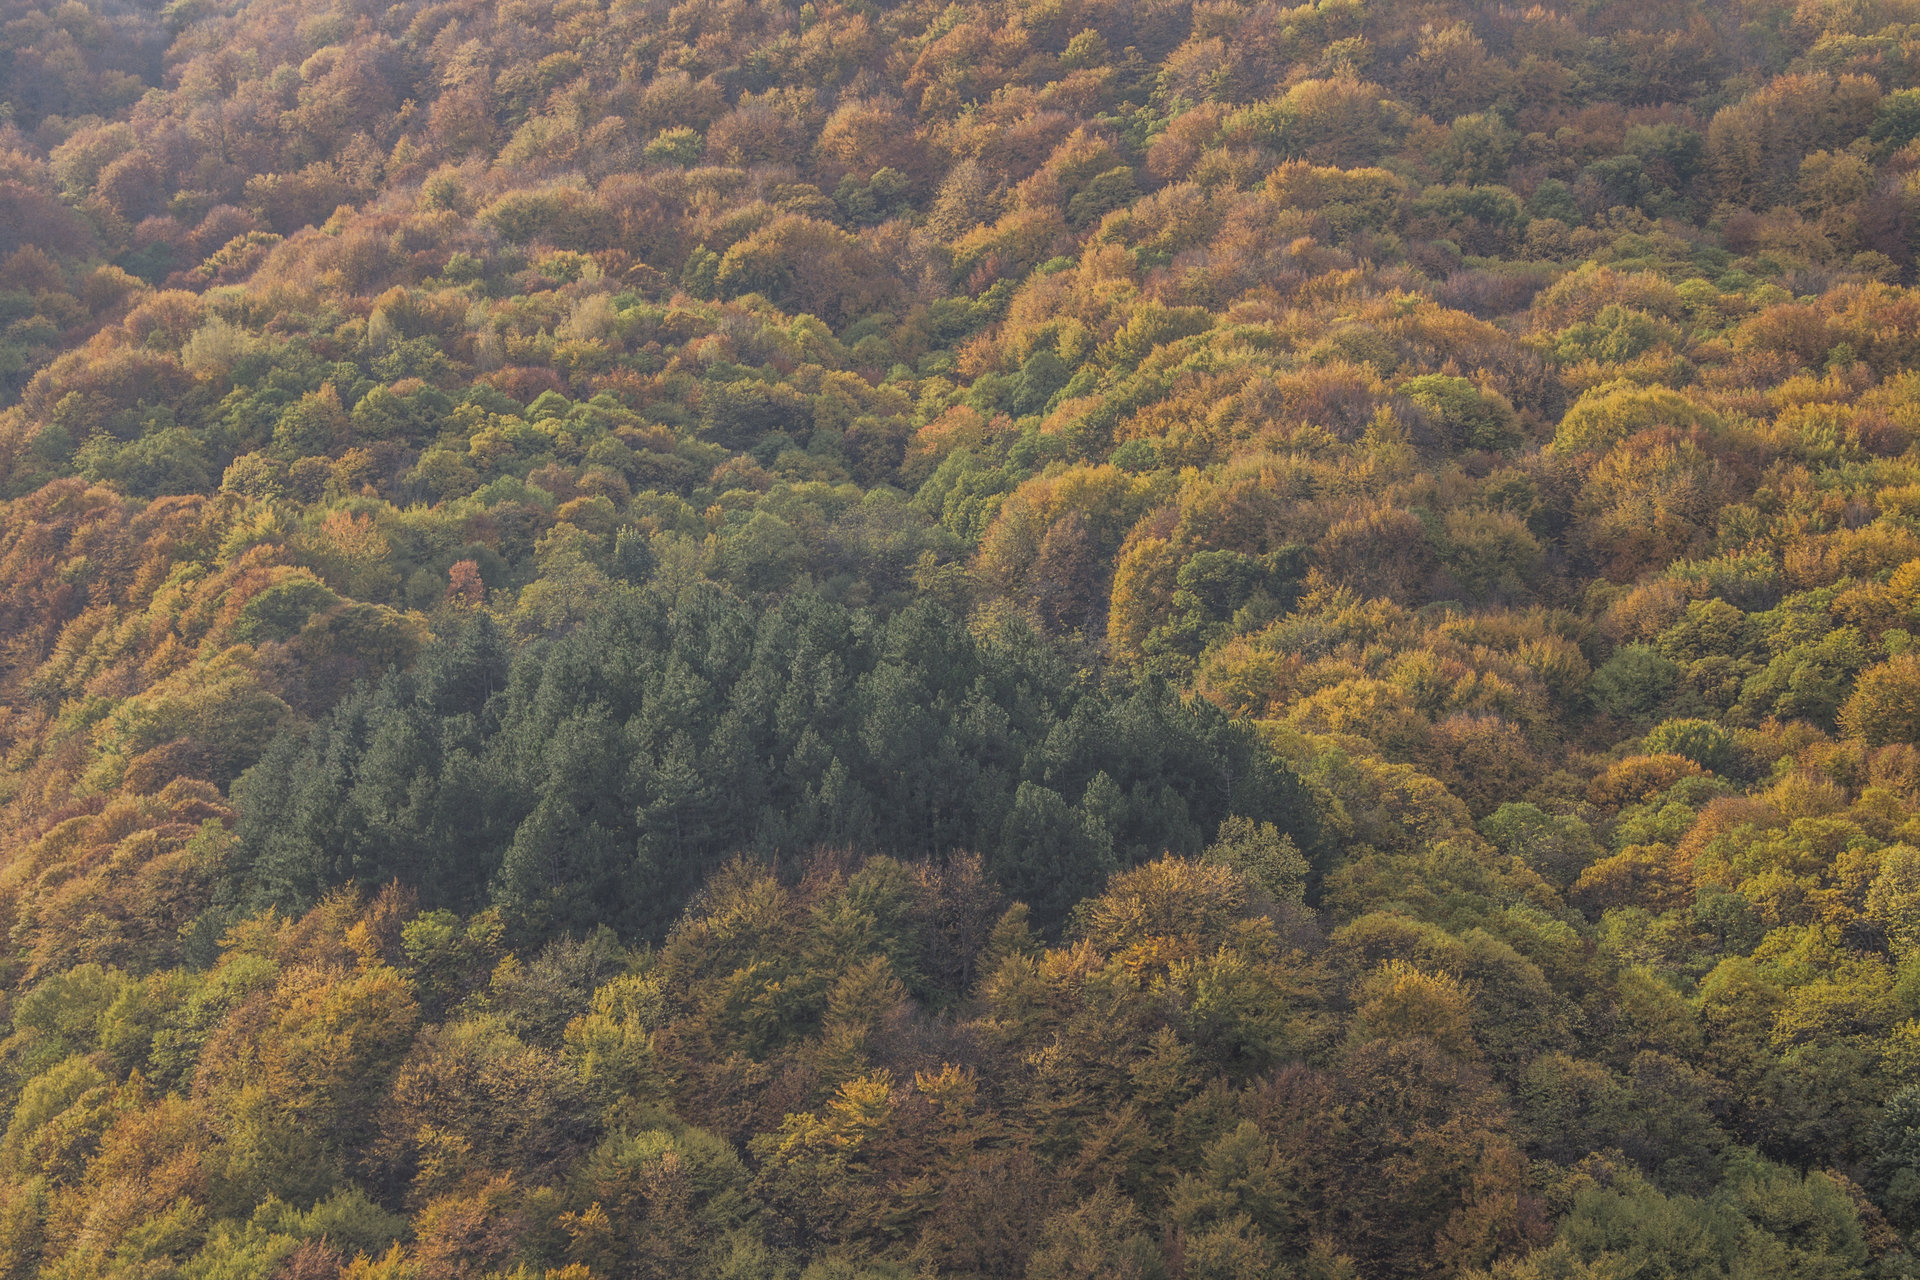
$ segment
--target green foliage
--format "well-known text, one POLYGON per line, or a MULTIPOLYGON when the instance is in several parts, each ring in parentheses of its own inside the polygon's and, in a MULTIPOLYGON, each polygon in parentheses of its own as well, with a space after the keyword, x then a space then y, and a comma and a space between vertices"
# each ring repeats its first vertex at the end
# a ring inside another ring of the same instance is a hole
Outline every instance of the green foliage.
POLYGON ((1571 884, 1601 853, 1588 824, 1573 816, 1551 814, 1527 802, 1506 802, 1480 823, 1480 831, 1496 846, 1524 862, 1553 884, 1571 884))
POLYGON ((1739 754, 1734 738, 1721 726, 1711 721, 1695 719, 1671 719, 1663 722, 1648 733, 1644 741, 1644 750, 1649 755, 1672 754, 1687 758, 1707 771, 1725 776, 1739 771, 1739 754))
POLYGON ((1610 384, 1587 391, 1563 418, 1554 438, 1553 449, 1562 452, 1599 449, 1653 427, 1714 428, 1717 418, 1674 391, 1663 388, 1643 389, 1620 384, 1610 384))
POLYGON ((1848 733, 1874 746, 1920 742, 1920 659, 1904 653, 1862 673, 1841 712, 1841 725, 1848 733))
POLYGON ((1596 707, 1610 714, 1625 717, 1644 717, 1657 713, 1665 703, 1679 677, 1679 667, 1650 645, 1635 644, 1622 647, 1594 672, 1590 684, 1590 693, 1596 707))
POLYGON ((1511 449, 1519 440, 1512 409, 1501 397, 1483 392, 1465 379, 1440 375, 1422 375, 1400 385, 1399 392, 1437 417, 1442 440, 1448 449, 1482 449, 1499 452, 1511 449))
POLYGON ((1197 551, 1178 569, 1167 617, 1148 634, 1142 648, 1149 654, 1179 654, 1191 658, 1227 636, 1254 629, 1282 614, 1297 596, 1303 565, 1302 547, 1290 546, 1256 557, 1233 551, 1197 551))
POLYGON ((1205 858, 1233 868, 1251 884, 1278 902, 1302 901, 1309 866, 1291 836, 1281 834, 1272 822, 1256 824, 1250 819, 1234 816, 1223 822, 1215 840, 1206 851, 1205 858))
POLYGON ((511 659, 486 623, 424 657, 421 667, 351 696, 309 732, 287 735, 237 787, 244 815, 232 891, 257 904, 306 904, 342 881, 376 885, 400 869, 428 904, 467 911, 492 901, 521 936, 542 936, 605 921, 641 934, 661 930, 712 866, 742 847, 780 856, 827 844, 919 854, 964 847, 983 851, 997 877, 1051 923, 1119 866, 1165 849, 1199 853, 1207 831, 1235 811, 1282 827, 1312 848, 1318 838, 1310 805, 1293 775, 1208 704, 1180 704, 1152 686, 1106 688, 1073 676, 1019 634, 976 641, 936 608, 919 605, 882 624, 803 596, 763 613, 712 590, 677 602, 656 591, 603 598, 584 627, 548 649, 527 648, 511 659))
POLYGON ((1817 1275, 1859 1274, 1868 1262, 1867 1246, 1845 1190, 1830 1176, 1816 1172, 1804 1176, 1750 1157, 1736 1161, 1724 1187, 1710 1199, 1663 1195, 1631 1174, 1608 1186, 1582 1191, 1546 1256, 1504 1273, 1519 1276, 1567 1274, 1568 1264, 1591 1269, 1573 1275, 1654 1269, 1673 1276, 1702 1277, 1744 1274, 1817 1275))

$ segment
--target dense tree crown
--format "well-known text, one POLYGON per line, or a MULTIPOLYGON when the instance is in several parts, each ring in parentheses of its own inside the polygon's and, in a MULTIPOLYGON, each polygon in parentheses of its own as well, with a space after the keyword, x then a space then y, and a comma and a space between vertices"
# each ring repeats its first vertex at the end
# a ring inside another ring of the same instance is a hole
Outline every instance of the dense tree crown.
POLYGON ((1892 1280, 1920 1275, 1920 8, 1914 0, 1308 0, 0 0, 0 1280, 1892 1280))

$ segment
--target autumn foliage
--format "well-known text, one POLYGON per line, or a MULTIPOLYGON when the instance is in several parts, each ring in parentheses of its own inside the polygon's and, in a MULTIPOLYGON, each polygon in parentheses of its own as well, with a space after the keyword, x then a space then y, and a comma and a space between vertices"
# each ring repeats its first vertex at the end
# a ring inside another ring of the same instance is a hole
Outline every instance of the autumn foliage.
POLYGON ((1920 12, 1896 0, 1504 6, 1450 0, 813 2, 0 0, 0 1280, 625 1280, 629 1278, 1331 1280, 1914 1276, 1920 1261, 1920 12))

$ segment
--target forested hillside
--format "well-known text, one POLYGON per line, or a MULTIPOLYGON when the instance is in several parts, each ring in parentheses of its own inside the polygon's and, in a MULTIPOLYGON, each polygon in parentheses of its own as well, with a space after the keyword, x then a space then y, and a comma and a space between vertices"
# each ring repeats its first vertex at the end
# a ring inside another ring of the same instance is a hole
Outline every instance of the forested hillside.
POLYGON ((1920 1269, 1920 0, 940 0, 0 0, 0 1280, 1424 1280, 1892 1280, 1920 1269))

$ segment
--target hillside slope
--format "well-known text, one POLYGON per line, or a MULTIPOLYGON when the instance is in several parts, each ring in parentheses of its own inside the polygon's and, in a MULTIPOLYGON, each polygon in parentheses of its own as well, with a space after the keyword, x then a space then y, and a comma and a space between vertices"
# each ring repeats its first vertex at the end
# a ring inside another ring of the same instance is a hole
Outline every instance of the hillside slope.
POLYGON ((783 4, 780 0, 338 0, 0 0, 0 1129, 0 1275, 153 1280, 1110 1277, 1144 1280, 1912 1276, 1920 1262, 1920 6, 1901 0, 1684 0, 1521 7, 1451 0, 783 4))

